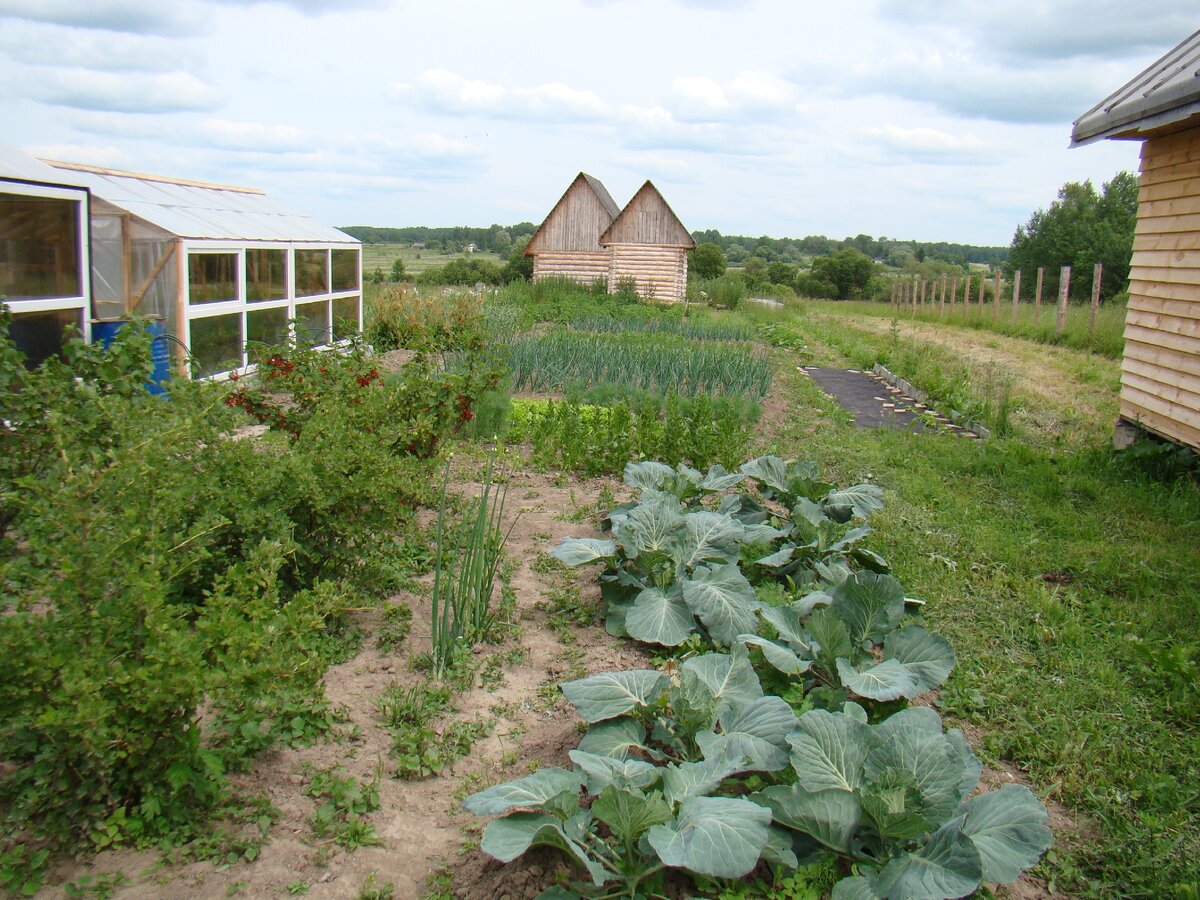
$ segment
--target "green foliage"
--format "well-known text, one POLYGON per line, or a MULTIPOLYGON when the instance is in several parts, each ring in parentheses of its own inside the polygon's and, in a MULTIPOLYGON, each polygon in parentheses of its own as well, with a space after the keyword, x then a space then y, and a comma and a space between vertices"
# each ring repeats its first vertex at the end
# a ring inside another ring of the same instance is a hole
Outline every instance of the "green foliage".
POLYGON ((1047 209, 1034 212, 1026 224, 1018 227, 1014 236, 1006 269, 1010 274, 1017 269, 1028 271, 1045 266, 1045 287, 1050 297, 1057 296, 1060 267, 1072 265, 1071 294, 1078 299, 1091 296, 1094 264, 1098 262, 1104 265, 1101 292, 1103 297, 1111 297, 1127 288, 1137 211, 1138 191, 1136 174, 1127 171, 1118 173, 1097 192, 1090 181, 1065 183, 1059 190, 1057 198, 1047 209))
POLYGON ((411 629, 413 614, 411 607, 403 604, 392 604, 385 606, 382 615, 382 621, 377 634, 377 646, 383 653, 394 654, 401 649, 411 629))
POLYGON ((747 295, 747 282, 740 273, 730 272, 709 280, 698 280, 689 286, 689 298, 694 293, 696 300, 705 301, 714 307, 722 309, 735 309, 747 295))
MULTIPOLYGON (((299 350, 280 383, 293 392, 292 428, 273 431, 256 440, 232 438, 228 386, 173 381, 169 403, 144 393, 146 336, 126 328, 105 358, 90 348, 71 348, 67 359, 28 374, 7 341, 0 341, 0 379, 6 386, 6 442, 8 526, 19 539, 0 544, 0 582, 5 585, 0 636, 0 792, 6 820, 0 851, 7 883, 36 885, 50 852, 181 842, 198 834, 205 819, 224 808, 228 791, 224 773, 268 746, 307 744, 345 721, 323 696, 322 675, 329 664, 349 658, 361 637, 346 615, 364 602, 359 591, 398 583, 411 550, 400 538, 427 479, 426 465, 397 446, 388 416, 403 413, 385 394, 406 392, 364 377, 361 352, 315 356, 299 350), (330 377, 301 388, 303 373, 330 377)), ((231 837, 231 849, 194 847, 191 853, 257 854, 257 842, 231 837)))
POLYGON ((434 727, 434 720, 452 710, 451 689, 447 684, 435 685, 421 683, 405 689, 395 684, 389 685, 377 704, 384 725, 392 735, 392 756, 396 777, 407 780, 421 779, 439 774, 448 766, 469 753, 473 744, 489 732, 490 727, 486 722, 455 721, 439 729, 434 727))
POLYGON ((366 308, 365 340, 378 352, 387 352, 402 348, 416 351, 437 352, 452 350, 480 350, 484 342, 484 321, 480 300, 469 293, 459 292, 444 296, 433 293, 422 294, 405 286, 386 288, 375 294, 366 308))
POLYGON ((631 406, 621 399, 609 407, 571 401, 514 400, 507 439, 514 441, 528 440, 533 446, 531 461, 535 466, 577 472, 587 477, 620 471, 630 459, 650 457, 705 466, 715 463, 732 463, 743 457, 750 440, 749 423, 734 403, 713 402, 703 394, 689 400, 669 393, 663 401, 646 398, 631 406))
POLYGON ((705 242, 698 244, 690 256, 689 271, 694 273, 698 279, 709 280, 719 278, 725 274, 727 266, 727 262, 725 254, 717 244, 710 242, 705 242))
POLYGON ((405 280, 406 274, 403 259, 398 257, 393 261, 390 273, 390 281, 395 282, 401 282, 405 280))
POLYGON ((304 793, 317 803, 309 820, 316 838, 327 839, 351 852, 361 846, 376 845, 382 843, 374 828, 364 817, 379 808, 379 770, 371 782, 362 785, 352 776, 345 775, 341 766, 313 771, 304 793))
POLYGON ((858 874, 834 886, 834 897, 868 889, 867 897, 950 898, 971 893, 983 880, 1009 882, 1038 861, 1051 842, 1044 808, 1026 788, 1013 785, 968 799, 982 769, 958 731, 943 732, 939 715, 927 708, 902 711, 872 727, 863 708, 849 702, 835 712, 809 711, 798 718, 785 700, 765 692, 743 649, 692 657, 664 672, 645 670, 604 673, 561 685, 563 693, 589 727, 578 748, 569 753, 573 770, 552 768, 470 795, 463 806, 479 815, 500 816, 485 829, 481 849, 506 863, 539 843, 559 848, 585 869, 591 878, 561 896, 640 897, 660 889, 665 866, 701 879, 742 877, 766 860, 780 874, 804 859, 855 863, 858 874), (585 809, 579 791, 594 799, 585 809))
POLYGON ((469 505, 462 529, 446 528, 447 488, 450 475, 450 461, 445 466, 436 530, 435 570, 431 602, 431 634, 433 670, 436 677, 446 677, 465 648, 486 638, 493 628, 494 620, 491 604, 497 570, 503 555, 503 546, 516 521, 504 532, 502 525, 508 483, 502 480, 498 485, 494 480, 494 460, 489 460, 481 485, 481 495, 469 505))
POLYGON ((736 394, 763 397, 769 387, 772 373, 769 357, 746 346, 726 343, 696 343, 681 337, 645 334, 583 334, 561 331, 517 338, 509 348, 509 364, 515 390, 556 391, 577 380, 588 385, 609 382, 628 384, 662 393, 672 390, 687 397, 704 392, 711 395, 736 394))
MULTIPOLYGON (((817 283, 830 285, 836 290, 834 295, 837 299, 846 300, 866 294, 876 267, 871 258, 855 249, 847 248, 828 256, 822 256, 812 260, 811 275, 812 280, 807 284, 810 289, 817 283)), ((825 293, 816 296, 827 296, 825 293)))
POLYGON ((416 279, 420 285, 451 285, 472 286, 477 284, 496 285, 504 284, 507 266, 503 268, 486 260, 474 258, 457 258, 451 260, 444 266, 427 269, 419 274, 416 279))

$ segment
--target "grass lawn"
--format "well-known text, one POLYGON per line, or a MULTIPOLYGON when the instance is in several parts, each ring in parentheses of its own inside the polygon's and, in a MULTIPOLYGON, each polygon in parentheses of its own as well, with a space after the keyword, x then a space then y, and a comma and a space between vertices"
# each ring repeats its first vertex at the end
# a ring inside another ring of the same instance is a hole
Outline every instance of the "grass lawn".
POLYGON ((945 714, 971 731, 976 752, 988 763, 1019 768, 1044 798, 1064 805, 1078 827, 1059 839, 1039 871, 1054 887, 1074 894, 1193 897, 1200 884, 1200 744, 1196 627, 1200 605, 1200 491, 1195 480, 1161 481, 1114 457, 1109 445, 1118 384, 1117 363, 1098 355, 936 325, 890 326, 846 304, 812 304, 778 313, 806 336, 812 362, 863 367, 883 359, 919 386, 928 376, 942 392, 983 407, 1006 403, 1004 434, 982 442, 939 434, 860 430, 814 384, 789 365, 782 384, 799 409, 782 428, 764 437, 769 448, 789 457, 817 459, 839 483, 873 480, 888 491, 887 507, 873 522, 877 544, 909 589, 928 601, 928 616, 955 644, 959 663, 938 701, 945 714))

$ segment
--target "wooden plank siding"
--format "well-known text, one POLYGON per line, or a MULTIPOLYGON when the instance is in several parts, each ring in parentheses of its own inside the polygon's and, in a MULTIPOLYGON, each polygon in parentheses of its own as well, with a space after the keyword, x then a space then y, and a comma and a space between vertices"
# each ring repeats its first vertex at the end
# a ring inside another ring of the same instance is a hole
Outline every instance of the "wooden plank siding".
POLYGON ((1171 134, 1147 139, 1142 146, 1139 185, 1139 209, 1130 274, 1130 292, 1125 332, 1126 347, 1122 365, 1121 417, 1175 441, 1200 449, 1200 125, 1171 134))
POLYGON ((620 212, 607 190, 599 181, 581 172, 573 181, 531 238, 523 253, 534 258, 533 280, 537 281, 551 277, 560 277, 588 285, 599 279, 607 280, 611 259, 611 252, 599 243, 600 237, 609 227, 620 212))
POLYGON ((687 257, 684 248, 632 243, 611 244, 612 256, 609 277, 610 292, 619 290, 623 283, 631 279, 636 283, 637 293, 643 297, 676 302, 684 300, 687 276, 687 257))

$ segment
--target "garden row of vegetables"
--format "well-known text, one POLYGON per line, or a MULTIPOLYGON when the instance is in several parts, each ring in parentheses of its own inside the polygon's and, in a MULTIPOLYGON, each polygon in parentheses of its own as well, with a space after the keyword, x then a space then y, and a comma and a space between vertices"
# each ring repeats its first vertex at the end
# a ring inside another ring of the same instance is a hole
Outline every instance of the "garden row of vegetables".
POLYGON ((543 894, 548 897, 650 897, 663 895, 667 870, 699 878, 739 878, 764 863, 781 870, 832 858, 841 877, 833 888, 833 898, 951 898, 969 895, 986 882, 1010 882, 1039 860, 1052 841, 1044 806, 1020 784, 974 795, 982 769, 958 729, 946 731, 932 707, 908 705, 941 685, 955 662, 949 642, 914 621, 914 606, 881 557, 860 545, 871 530, 861 522, 882 505, 881 492, 869 484, 840 489, 821 481, 815 466, 763 456, 730 473, 718 465, 706 472, 649 462, 628 464, 624 478, 641 496, 609 514, 612 539, 566 538, 550 554, 571 567, 599 562, 608 631, 659 647, 667 659, 662 668, 605 673, 562 684, 562 692, 588 727, 567 768, 552 768, 473 794, 463 805, 474 814, 497 816, 484 831, 482 850, 509 862, 537 844, 559 847, 587 872, 587 880, 543 894))

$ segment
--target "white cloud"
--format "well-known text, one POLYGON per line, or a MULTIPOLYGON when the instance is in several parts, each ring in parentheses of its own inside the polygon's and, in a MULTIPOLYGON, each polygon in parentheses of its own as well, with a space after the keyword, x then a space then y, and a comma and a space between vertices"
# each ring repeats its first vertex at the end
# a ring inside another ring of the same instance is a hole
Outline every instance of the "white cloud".
POLYGON ((1120 58, 1143 52, 1160 53, 1184 39, 1195 29, 1195 9, 1174 0, 1144 0, 1103 3, 1092 0, 1009 0, 1003 4, 990 0, 882 0, 879 11, 899 24, 932 26, 944 31, 950 28, 966 36, 977 49, 990 55, 1000 53, 1012 59, 1057 60, 1072 58, 1120 58))
POLYGON ((789 82, 768 72, 753 71, 740 73, 724 85, 706 76, 680 76, 673 80, 674 112, 682 121, 730 121, 771 118, 797 111, 796 88, 789 82))
POLYGON ((611 117, 613 109, 592 92, 576 90, 564 84, 556 82, 527 87, 510 88, 503 85, 470 79, 443 69, 422 72, 415 84, 394 84, 390 92, 400 99, 411 99, 424 108, 457 115, 471 115, 527 121, 573 122, 592 121, 611 117))
POLYGON ((940 164, 957 164, 978 165, 998 158, 998 151, 979 138, 971 134, 957 135, 929 127, 902 127, 892 124, 881 126, 868 126, 860 129, 860 134, 874 146, 886 149, 890 155, 899 156, 912 161, 940 164))
POLYGON ((197 136, 200 142, 213 147, 236 150, 246 150, 266 152, 279 151, 299 151, 312 146, 312 138, 301 129, 288 125, 273 125, 257 122, 241 122, 222 119, 207 119, 200 123, 197 136))
POLYGON ((71 162, 106 167, 121 168, 128 165, 128 155, 114 146, 104 146, 71 143, 69 144, 43 144, 24 148, 26 152, 37 158, 71 162))
POLYGON ((0 30, 0 50, 9 60, 30 65, 44 65, 51 63, 56 66, 120 72, 160 72, 176 70, 185 65, 189 67, 200 64, 200 56, 193 48, 184 42, 153 36, 69 28, 11 19, 0 30), (47 54, 47 47, 53 47, 53 54, 47 54))
POLYGON ((24 89, 29 97, 46 104, 87 110, 144 113, 156 113, 212 110, 220 101, 213 88, 189 73, 179 71, 159 74, 101 72, 79 68, 40 68, 28 70, 22 80, 24 89))
POLYGON ((0 0, 0 18, 11 18, 83 28, 138 34, 189 35, 206 29, 201 6, 192 0, 82 0, 0 0))

